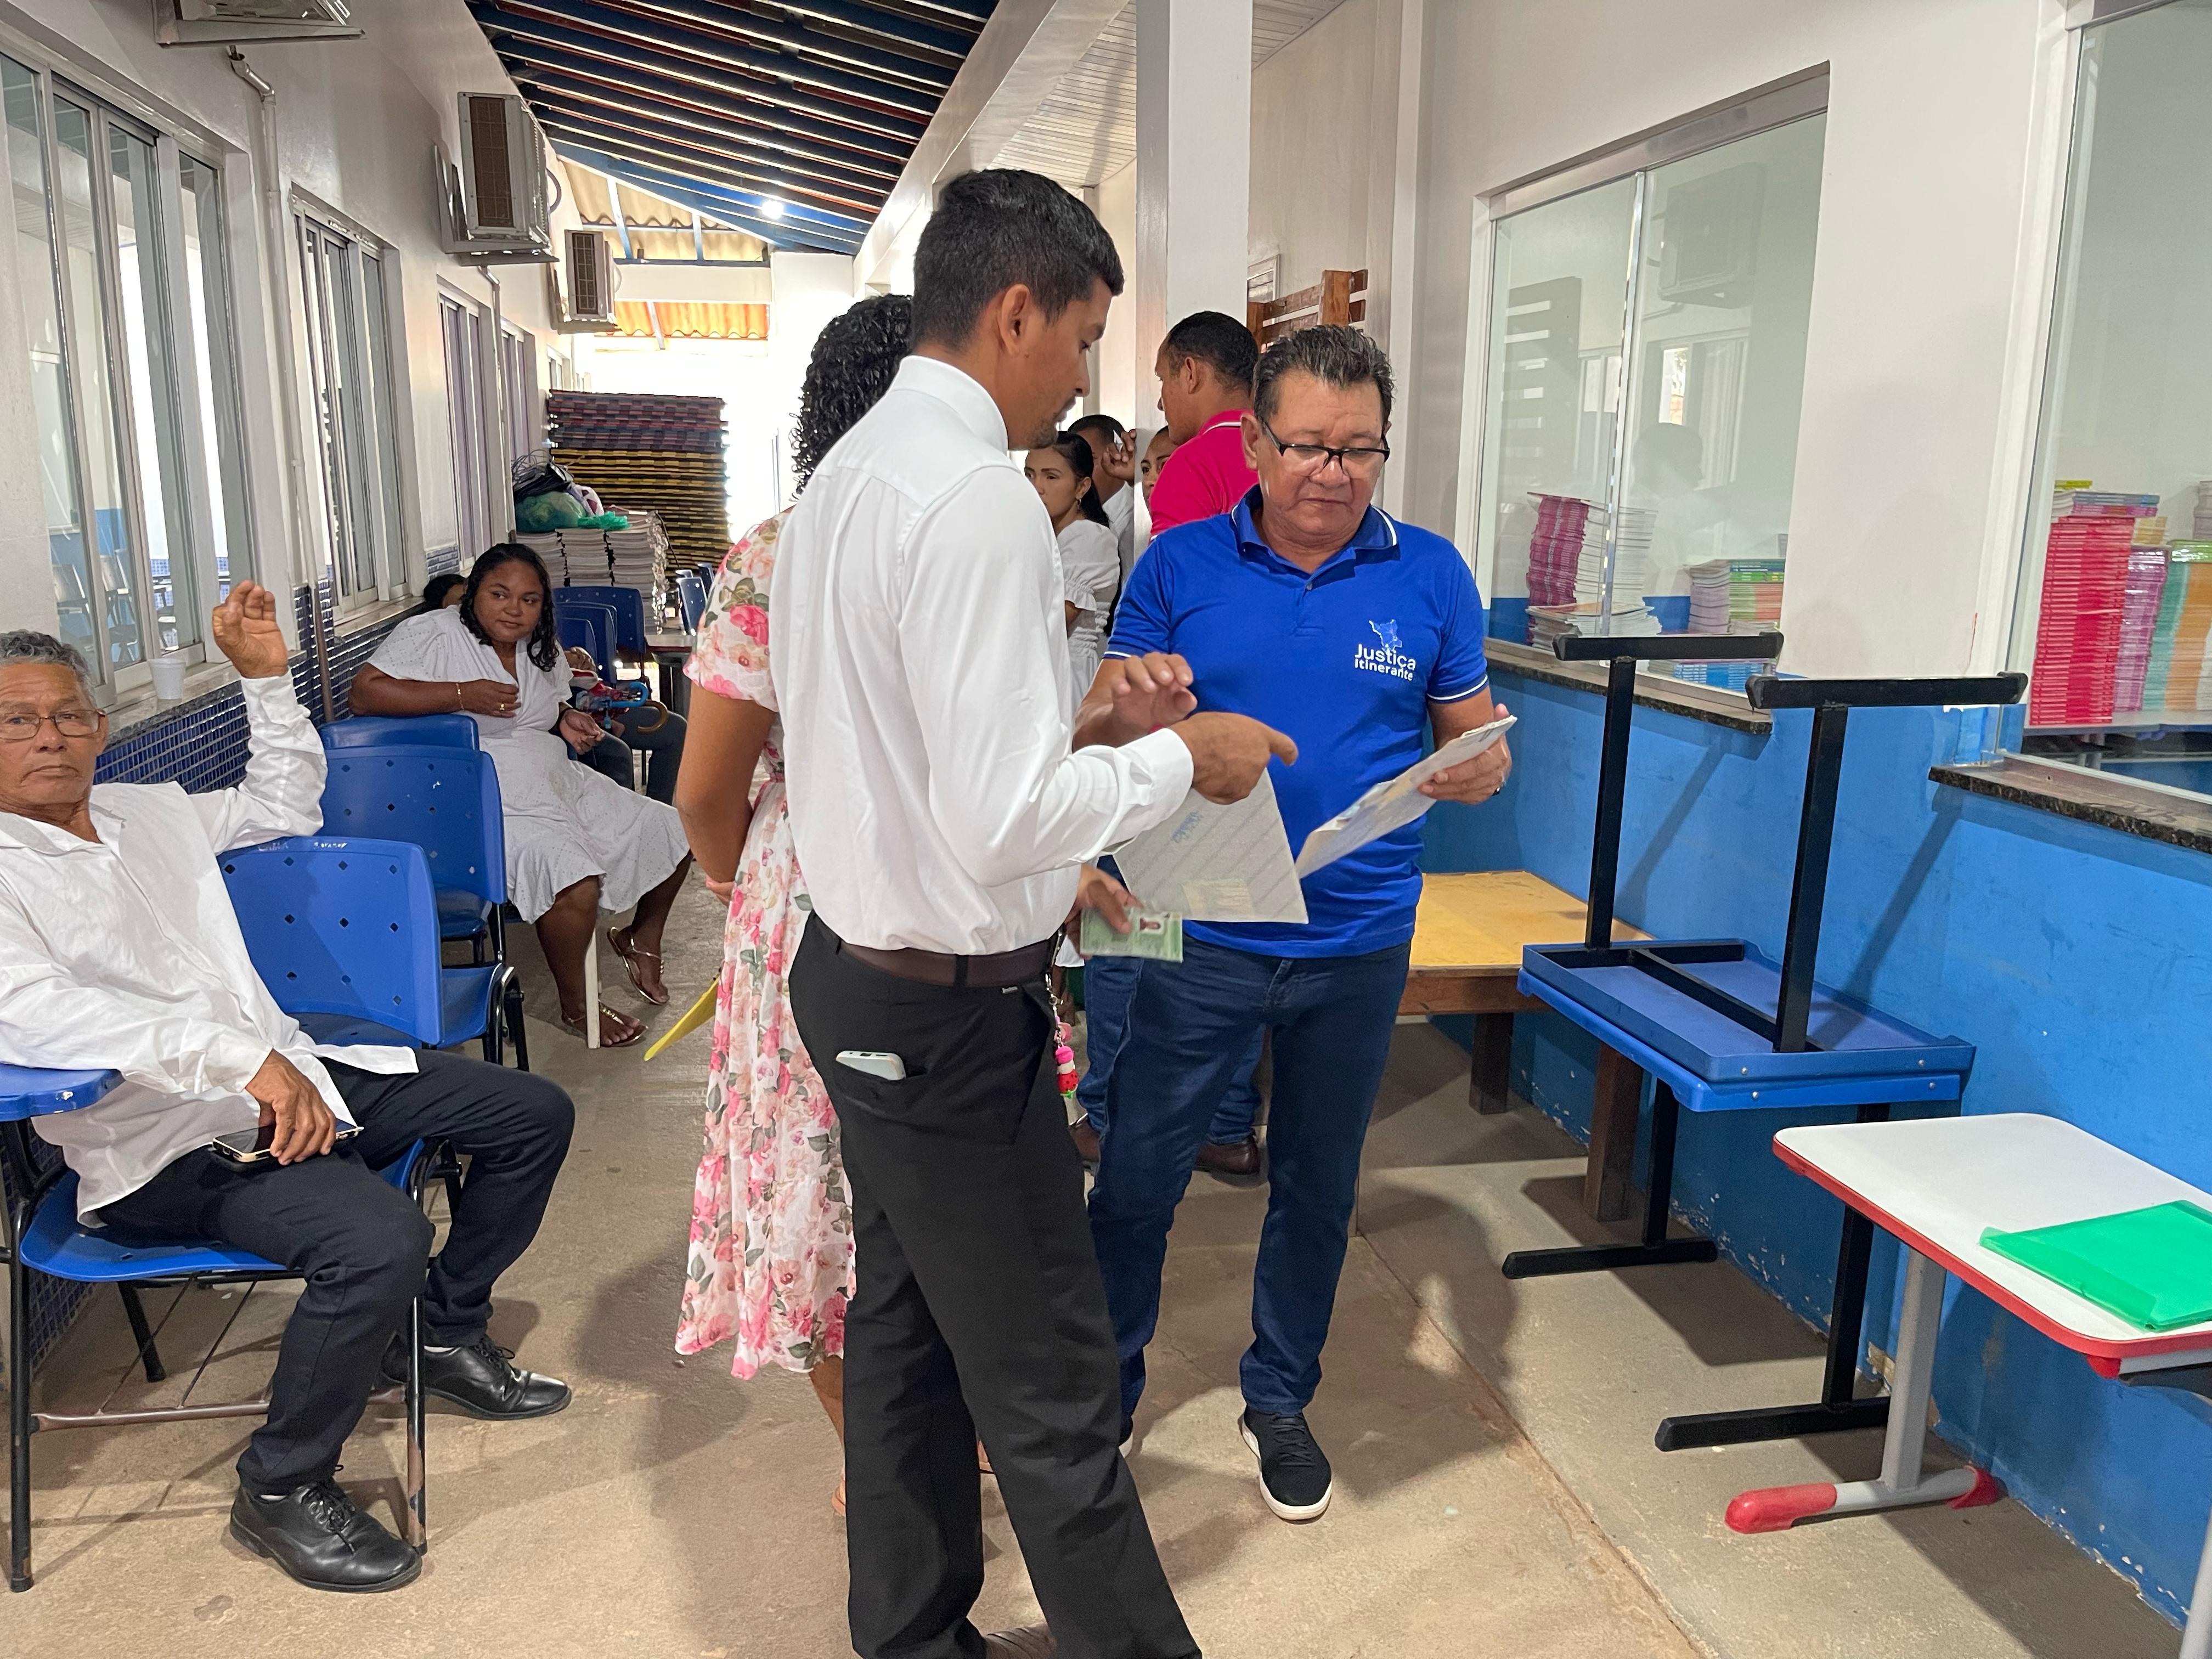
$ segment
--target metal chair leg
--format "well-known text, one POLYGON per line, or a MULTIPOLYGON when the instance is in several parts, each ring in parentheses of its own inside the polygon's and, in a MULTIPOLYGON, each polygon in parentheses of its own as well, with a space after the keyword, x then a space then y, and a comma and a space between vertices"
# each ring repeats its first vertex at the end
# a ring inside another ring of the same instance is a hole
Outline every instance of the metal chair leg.
MULTIPOLYGON (((15 1592, 27 1591, 33 1585, 30 1567, 30 1459, 32 1380, 33 1368, 27 1272, 19 1259, 10 1259, 10 1308, 8 1362, 9 1389, 10 1516, 9 1589, 15 1592)), ((19 1211, 13 1236, 19 1242, 29 1222, 27 1206, 19 1211)))
POLYGON ((423 1338, 421 1301, 418 1297, 410 1307, 407 1379, 405 1393, 407 1426, 407 1541, 420 1552, 427 1552, 427 1461, 425 1449, 426 1415, 422 1374, 423 1338))
POLYGON ((136 1285, 126 1282, 118 1285, 146 1380, 149 1384, 165 1381, 167 1374, 162 1363, 136 1285))
POLYGON ((525 1023, 523 985, 519 975, 509 969, 505 988, 506 1015, 504 1023, 506 1032, 514 1051, 516 1069, 527 1073, 530 1069, 525 1023))

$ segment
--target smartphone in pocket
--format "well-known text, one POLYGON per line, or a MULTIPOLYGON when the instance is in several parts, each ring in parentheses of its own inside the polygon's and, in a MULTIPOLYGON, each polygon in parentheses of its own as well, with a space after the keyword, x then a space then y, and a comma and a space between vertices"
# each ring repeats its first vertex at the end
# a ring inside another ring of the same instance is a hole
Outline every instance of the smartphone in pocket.
POLYGON ((903 1080, 908 1074, 902 1060, 897 1054, 876 1051, 848 1050, 839 1051, 835 1057, 838 1064, 863 1073, 891 1081, 903 1080))
MULTIPOLYGON (((208 1145, 209 1150, 220 1159, 239 1167, 252 1167, 274 1163, 273 1142, 276 1126, 273 1122, 216 1137, 208 1145)), ((333 1150, 361 1133, 358 1125, 337 1124, 333 1142, 333 1150)))

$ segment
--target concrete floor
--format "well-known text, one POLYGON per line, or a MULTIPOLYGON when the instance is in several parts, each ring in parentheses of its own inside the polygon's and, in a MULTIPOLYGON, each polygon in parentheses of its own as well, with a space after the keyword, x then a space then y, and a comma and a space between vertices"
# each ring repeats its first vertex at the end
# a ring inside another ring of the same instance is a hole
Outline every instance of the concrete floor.
MULTIPOLYGON (((1465 1109, 1463 1059, 1433 1030, 1400 1031, 1313 1422, 1338 1468, 1336 1504, 1321 1523, 1292 1528, 1267 1515, 1232 1424, 1261 1192, 1200 1179, 1179 1219, 1134 1469, 1190 1623, 1212 1659, 1360 1659, 1437 1655, 1619 1659, 1925 1654, 2124 1659, 2172 1653, 2175 1637, 2127 1590, 2014 1507, 1850 1522, 1755 1541, 1728 1534, 1717 1516, 1736 1488, 1872 1468, 1872 1445, 1781 1446, 1664 1458, 1650 1449, 1650 1420, 1670 1405, 1756 1403, 1789 1393, 1810 1375, 1812 1338, 1729 1269, 1674 1268, 1662 1284, 1605 1276, 1508 1286, 1492 1265, 1503 1250, 1577 1232, 1565 1193, 1574 1149, 1529 1112, 1481 1121, 1465 1109)), ((635 1050, 592 1054, 547 1024, 533 1024, 534 1061, 577 1097, 580 1133, 538 1244, 502 1285, 494 1336, 577 1385, 577 1403, 552 1419, 495 1426, 438 1411, 430 1430, 432 1550, 422 1580, 394 1595, 347 1599, 298 1589, 226 1537, 238 1423, 45 1434, 36 1445, 35 1589, 0 1602, 0 1655, 154 1652, 189 1659, 337 1651, 392 1659, 505 1648, 548 1656, 818 1656, 844 1655, 842 1527, 829 1510, 837 1449, 803 1380, 778 1375, 737 1384, 720 1353, 680 1361, 670 1349, 695 1158, 703 1031, 646 1067, 635 1050)), ((238 1303, 210 1290, 186 1297, 164 1342, 178 1361, 235 1318, 193 1399, 248 1397, 259 1388, 287 1303, 281 1287, 238 1303)), ((97 1404, 122 1372, 131 1344, 113 1298, 100 1297, 48 1364, 46 1403, 61 1410, 97 1404)), ((349 1447, 343 1482, 396 1523, 403 1444, 396 1410, 375 1407, 349 1447)), ((680 1002, 713 971, 719 920, 696 890, 678 908, 667 971, 680 1002)), ((1010 1528, 993 1508, 984 1628, 1036 1618, 1010 1528)), ((185 1377, 155 1389, 125 1382, 112 1402, 179 1397, 185 1377)))

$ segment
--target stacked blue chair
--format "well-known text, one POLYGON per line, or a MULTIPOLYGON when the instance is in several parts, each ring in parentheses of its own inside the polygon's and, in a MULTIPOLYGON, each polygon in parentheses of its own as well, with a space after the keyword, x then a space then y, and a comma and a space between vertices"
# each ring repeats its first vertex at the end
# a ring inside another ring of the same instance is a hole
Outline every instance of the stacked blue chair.
POLYGON ((455 748, 474 750, 480 748, 478 730, 473 719, 465 714, 442 714, 404 717, 353 716, 321 727, 321 738, 325 751, 384 745, 455 748))
POLYGON ((612 615, 603 607, 556 605, 556 637, 562 649, 580 646, 591 654, 602 678, 613 683, 617 672, 611 652, 612 615))
MULTIPOLYGON (((295 1018, 336 1014, 346 1024, 325 1030, 322 1040, 390 1041, 441 1047, 455 1040, 456 989, 440 969, 433 898, 423 852, 409 842, 299 839, 225 854, 223 869, 254 965, 277 1005, 295 1018)), ((266 1414, 266 1401, 79 1413, 33 1412, 31 1274, 119 1287, 149 1382, 166 1376, 138 1295, 142 1288, 258 1283, 296 1277, 287 1268, 240 1249, 149 1239, 114 1225, 88 1231, 76 1222, 77 1180, 32 1139, 29 1119, 90 1107, 120 1081, 116 1073, 0 1067, 0 1164, 8 1198, 0 1224, 0 1254, 9 1273, 10 1589, 30 1589, 30 1446, 34 1431, 266 1414)), ((407 1537, 418 1549, 428 1548, 424 1395, 421 1386, 422 1328, 419 1302, 410 1315, 409 1374, 400 1393, 408 1419, 407 1537)), ((455 1179, 452 1158, 416 1144, 381 1173, 418 1201, 428 1178, 455 1179)))
MULTIPOLYGON (((1617 941, 1611 936, 1638 659, 1774 658, 1783 641, 1771 635, 1732 638, 1562 636, 1553 646, 1562 660, 1602 660, 1611 665, 1586 933, 1581 945, 1528 946, 1517 986, 1597 1038, 1611 1060, 1653 1079, 1650 1168, 1642 1237, 1636 1243, 1515 1252, 1501 1264, 1510 1279, 1717 1259, 1714 1240, 1668 1236, 1675 1142, 1680 1112, 1852 1109, 1860 1122, 1884 1120, 1894 1105, 1960 1101, 1975 1056, 1971 1043, 1926 1032, 1815 981, 1815 970, 1849 713, 1856 707, 1983 706, 2017 702, 2027 682, 2019 673, 1978 678, 1817 681, 1757 675, 1745 687, 1752 708, 1813 710, 1810 751, 1784 949, 1778 963, 1739 939, 1617 941)), ((1659 1450, 1718 1446, 1883 1425, 1888 1398, 1855 1398, 1873 1230, 1865 1216, 1847 1209, 1841 1232, 1820 1398, 1808 1403, 1665 1418, 1654 1436, 1659 1450)), ((1621 1093, 1626 1120, 1611 1127, 1625 1145, 1632 1145, 1634 1093, 1621 1093)))
POLYGON ((555 591, 556 609, 567 609, 575 605, 603 606, 611 612, 611 655, 641 664, 650 655, 643 597, 637 588, 624 586, 573 584, 555 591))

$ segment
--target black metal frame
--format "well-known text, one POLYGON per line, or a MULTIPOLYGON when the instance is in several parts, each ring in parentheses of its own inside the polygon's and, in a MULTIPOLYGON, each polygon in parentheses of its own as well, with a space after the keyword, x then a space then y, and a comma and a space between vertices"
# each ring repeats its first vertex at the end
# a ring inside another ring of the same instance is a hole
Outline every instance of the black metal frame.
MULTIPOLYGON (((1561 636, 1553 645, 1560 659, 1608 661, 1609 677, 1584 947, 1547 953, 1569 967, 1632 966, 1735 1021, 1783 1054, 1817 1050, 1808 1029, 1849 716, 1853 708, 2008 705, 2025 692, 2026 677, 1808 680, 1757 675, 1746 686, 1747 701, 1755 709, 1807 708, 1814 716, 1776 1007, 1770 1013, 1684 969, 1696 963, 1743 959, 1740 940, 1618 945, 1612 938, 1637 662, 1652 659, 1775 658, 1783 639, 1771 633, 1755 636, 1561 636)), ((1841 1233, 1820 1400, 1806 1404, 1665 1418, 1654 1437, 1660 1450, 1731 1444, 1881 1425, 1887 1420, 1887 1397, 1854 1398, 1874 1228, 1865 1217, 1847 1208, 1841 1233)), ((1680 1104, 1670 1087, 1656 1079, 1650 1165, 1643 1234, 1639 1243, 1512 1253, 1502 1263, 1504 1277, 1514 1279, 1717 1259, 1712 1240, 1667 1237, 1680 1104)), ((1885 1121, 1892 1109, 1886 1102, 1856 1108, 1858 1122, 1885 1121)))
MULTIPOLYGON (((0 1258, 8 1267, 9 1299, 8 1361, 9 1464, 9 1589, 20 1593, 31 1589, 31 1443, 34 1433, 74 1428, 133 1425, 266 1415, 267 1399, 203 1406, 82 1413, 33 1412, 32 1405, 35 1370, 32 1344, 29 1286, 33 1270, 21 1258, 21 1245, 40 1209, 65 1172, 58 1161, 41 1174, 28 1121, 0 1123, 0 1170, 5 1176, 4 1232, 0 1232, 0 1258)), ((406 1488, 408 1542, 427 1553, 427 1480, 425 1394, 422 1385, 422 1325, 419 1295, 410 1307, 408 1376, 398 1396, 405 1409, 408 1442, 406 1488)), ((159 1275, 117 1284, 137 1346, 135 1359, 149 1383, 167 1377, 138 1293, 143 1288, 278 1282, 301 1275, 283 1269, 159 1275)), ((460 1170, 448 1146, 428 1146, 410 1174, 407 1193, 418 1205, 430 1180, 444 1180, 451 1200, 460 1170)), ((371 1398, 390 1403, 393 1391, 380 1389, 371 1398)))

